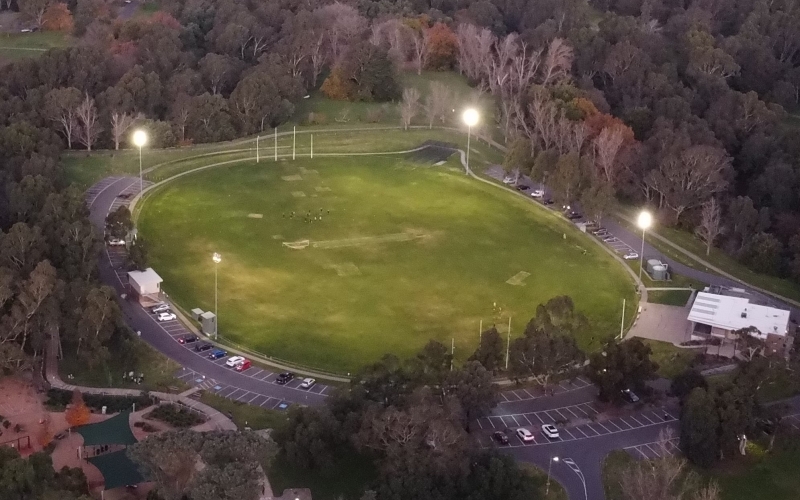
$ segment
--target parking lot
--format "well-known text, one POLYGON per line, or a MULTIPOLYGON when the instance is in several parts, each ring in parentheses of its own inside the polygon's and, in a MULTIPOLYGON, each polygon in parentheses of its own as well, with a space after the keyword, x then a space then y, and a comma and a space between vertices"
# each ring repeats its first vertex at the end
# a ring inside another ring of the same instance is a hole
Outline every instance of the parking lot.
POLYGON ((635 259, 639 258, 638 250, 636 250, 615 236, 605 228, 594 226, 590 228, 587 227, 587 232, 598 238, 620 255, 627 259, 631 258, 635 259))
MULTIPOLYGON (((501 404, 505 402, 514 402, 538 399, 545 396, 540 389, 535 389, 519 389, 504 391, 499 394, 501 404)), ((552 391, 554 395, 581 389, 592 385, 588 380, 581 376, 571 380, 563 380, 558 383, 548 387, 548 391, 552 391)))
POLYGON ((680 454, 679 445, 679 438, 674 438, 668 440, 651 442, 625 448, 623 449, 635 458, 640 459, 653 459, 680 454))
POLYGON ((481 430, 481 444, 485 446, 495 446, 491 434, 496 431, 503 431, 509 436, 509 447, 535 446, 588 439, 676 421, 677 419, 674 413, 663 408, 655 408, 642 410, 622 416, 605 419, 598 418, 598 409, 592 402, 554 409, 527 413, 492 416, 479 419, 478 424, 481 430), (549 439, 540 433, 541 424, 556 424, 560 435, 557 439, 549 439), (524 443, 513 430, 520 427, 524 427, 532 431, 536 438, 535 442, 524 443), (573 421, 577 425, 570 425, 573 421))

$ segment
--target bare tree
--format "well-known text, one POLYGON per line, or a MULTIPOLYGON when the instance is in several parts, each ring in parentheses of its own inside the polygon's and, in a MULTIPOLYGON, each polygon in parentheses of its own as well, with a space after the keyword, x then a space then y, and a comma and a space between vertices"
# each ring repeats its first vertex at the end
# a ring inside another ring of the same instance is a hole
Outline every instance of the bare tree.
POLYGON ((574 55, 573 50, 565 41, 560 38, 554 38, 549 45, 544 62, 543 71, 543 75, 541 81, 542 85, 547 85, 552 83, 556 83, 569 78, 574 55))
POLYGON ((111 113, 110 120, 111 130, 114 141, 115 150, 119 150, 119 146, 123 135, 132 126, 136 119, 133 115, 114 111, 111 113))
POLYGON ((78 128, 77 109, 81 102, 82 97, 79 90, 72 87, 55 89, 48 92, 45 97, 45 108, 48 114, 49 118, 59 124, 61 131, 64 135, 67 142, 68 149, 72 149, 72 142, 78 128))
POLYGON ((327 52, 325 49, 325 40, 326 38, 324 34, 317 34, 312 39, 309 47, 309 51, 312 68, 312 82, 311 80, 312 87, 316 85, 323 68, 327 61, 327 52))
POLYGON ((623 145, 625 137, 625 132, 622 125, 617 124, 603 128, 594 141, 595 163, 597 168, 598 174, 602 177, 610 184, 615 184, 620 169, 620 165, 617 159, 618 154, 623 145))
POLYGON ((332 58, 334 64, 338 62, 349 44, 365 32, 368 24, 366 19, 360 14, 355 7, 338 2, 317 8, 318 15, 324 20, 327 27, 327 36, 332 58))
POLYGON ((458 57, 459 71, 472 80, 479 80, 486 75, 486 71, 489 66, 492 55, 492 48, 497 38, 487 28, 479 28, 471 24, 465 23, 458 26, 456 32, 459 48, 458 57))
POLYGON ((721 210, 716 198, 713 197, 702 205, 701 222, 695 231, 697 235, 706 245, 706 255, 710 255, 710 250, 716 238, 725 230, 721 224, 721 210))
POLYGON ((418 75, 421 74, 422 70, 427 63, 430 50, 430 42, 428 32, 429 31, 425 29, 421 32, 413 32, 413 61, 418 75))
POLYGON ((91 148, 102 130, 99 124, 97 109, 93 98, 86 94, 84 99, 76 110, 76 115, 79 125, 77 136, 78 141, 85 146, 87 151, 91 151, 91 148))
POLYGON ((38 29, 42 27, 44 15, 52 0, 19 0, 19 8, 24 17, 35 22, 35 25, 38 29))
POLYGON ((409 125, 418 112, 419 108, 420 93, 415 87, 408 87, 403 90, 403 98, 400 104, 401 119, 404 130, 408 130, 409 125))
POLYGON ((425 112, 429 122, 429 128, 431 128, 434 121, 438 119, 443 125, 446 121, 446 118, 451 109, 452 97, 450 90, 445 84, 435 81, 431 81, 429 91, 425 101, 425 112))
POLYGON ((174 101, 171 107, 169 115, 172 122, 176 128, 180 133, 180 140, 181 142, 185 141, 186 126, 190 115, 191 109, 190 98, 185 94, 180 94, 174 101))
POLYGON ((712 196, 723 191, 727 188, 731 167, 731 159, 723 149, 706 145, 694 145, 676 154, 669 154, 659 162, 658 168, 651 171, 645 181, 658 193, 661 198, 663 205, 673 211, 676 220, 687 210, 700 206, 712 196))

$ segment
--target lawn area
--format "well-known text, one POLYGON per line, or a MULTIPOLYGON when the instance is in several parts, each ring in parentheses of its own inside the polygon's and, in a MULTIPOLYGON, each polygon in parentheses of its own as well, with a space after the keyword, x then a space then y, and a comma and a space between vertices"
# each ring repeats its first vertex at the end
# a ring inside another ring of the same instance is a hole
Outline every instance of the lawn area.
POLYGON ((702 349, 679 348, 667 342, 663 342, 649 339, 640 339, 650 346, 652 351, 651 359, 659 364, 658 375, 665 378, 671 378, 688 368, 697 355, 702 349))
POLYGON ((287 422, 287 416, 286 412, 261 408, 261 407, 250 405, 222 397, 204 390, 200 397, 200 401, 210 406, 227 415, 232 415, 232 419, 237 426, 241 429, 248 427, 254 430, 279 428, 287 422))
MULTIPOLYGON (((313 135, 313 154, 318 157, 333 154, 392 152, 403 151, 415 148, 428 140, 448 142, 463 148, 465 144, 464 133, 442 129, 386 130, 386 125, 355 124, 349 126, 297 127, 296 139, 291 132, 290 126, 278 129, 277 151, 279 158, 288 159, 292 157, 293 145, 295 155, 300 158, 311 156, 311 135, 313 135)), ((178 173, 202 166, 238 158, 256 158, 256 137, 228 142, 187 147, 143 151, 142 162, 146 180, 161 181, 178 173)), ((90 155, 76 151, 64 155, 62 159, 67 179, 85 189, 104 177, 115 175, 139 175, 139 158, 137 149, 94 152, 90 155)), ((473 140, 471 144, 470 167, 479 172, 487 166, 502 162, 502 153, 479 141, 473 140)), ((258 141, 260 161, 266 164, 274 161, 276 143, 272 135, 264 135, 258 141)))
POLYGON ((187 388, 186 384, 172 376, 181 366, 152 348, 143 341, 137 338, 132 338, 126 346, 117 350, 112 349, 109 357, 111 361, 98 364, 90 369, 85 362, 69 356, 59 361, 59 370, 62 380, 68 383, 92 387, 106 387, 129 388, 152 391, 171 392, 180 392, 187 388), (130 371, 144 374, 144 382, 140 385, 128 380, 123 380, 122 374, 130 371), (68 379, 68 375, 72 375, 74 379, 68 379), (120 354, 121 349, 128 352, 120 354))
POLYGON ((692 293, 690 290, 650 290, 648 293, 648 302, 676 306, 685 306, 689 299, 692 293))
POLYGON ((617 332, 623 297, 635 308, 634 286, 624 269, 600 248, 588 242, 564 219, 525 198, 468 178, 453 159, 440 167, 398 156, 372 156, 237 164, 197 172, 164 185, 146 200, 139 217, 139 229, 151 244, 151 264, 165 278, 164 288, 183 309, 214 309, 214 269, 209 255, 217 251, 224 257, 219 267, 219 319, 222 336, 271 356, 343 373, 351 372, 390 351, 407 358, 432 338, 448 346, 454 338, 456 360, 464 361, 477 347, 479 323, 496 324, 502 330, 512 316, 512 334, 519 334, 539 304, 557 295, 568 294, 593 323, 593 330, 577 339, 582 348, 588 348, 592 338, 617 332), (311 240, 307 248, 291 249, 281 243, 311 240), (499 318, 494 311, 494 303, 503 309, 499 318))
MULTIPOLYGON (((722 500, 749 500, 758 499, 781 500, 796 500, 800 491, 800 444, 795 437, 776 444, 775 450, 770 453, 752 453, 745 457, 738 456, 708 471, 696 470, 704 480, 714 479, 719 485, 722 500)), ((607 500, 624 500, 619 483, 621 472, 634 461, 625 451, 613 451, 606 458, 603 464, 603 478, 607 500)))
POLYGON ((73 39, 67 34, 63 32, 45 31, 30 33, 0 33, 0 66, 16 60, 32 57, 38 57, 49 49, 68 46, 73 43, 73 39))

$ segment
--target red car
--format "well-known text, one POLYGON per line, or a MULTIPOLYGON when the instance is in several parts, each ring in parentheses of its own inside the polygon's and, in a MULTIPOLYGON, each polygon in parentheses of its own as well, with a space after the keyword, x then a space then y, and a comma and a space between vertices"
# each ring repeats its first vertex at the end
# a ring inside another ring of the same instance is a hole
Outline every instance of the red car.
POLYGON ((246 359, 243 360, 236 365, 235 370, 240 372, 246 370, 251 367, 251 361, 246 359))

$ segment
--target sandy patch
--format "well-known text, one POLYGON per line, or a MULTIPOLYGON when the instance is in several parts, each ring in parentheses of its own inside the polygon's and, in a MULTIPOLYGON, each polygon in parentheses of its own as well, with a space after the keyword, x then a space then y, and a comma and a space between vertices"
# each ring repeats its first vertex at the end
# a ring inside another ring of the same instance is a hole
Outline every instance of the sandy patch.
POLYGON ((262 219, 263 218, 263 214, 255 213, 250 213, 249 215, 248 213, 248 218, 258 219, 262 219))
POLYGON ((509 284, 516 286, 525 286, 524 280, 532 274, 524 271, 520 271, 512 277, 505 282, 509 284))
POLYGON ((285 181, 293 182, 294 181, 299 181, 303 180, 301 175, 294 174, 296 175, 289 175, 280 177, 285 181))
POLYGON ((293 197, 298 198, 306 197, 306 196, 305 192, 301 191, 294 191, 291 193, 293 197))

